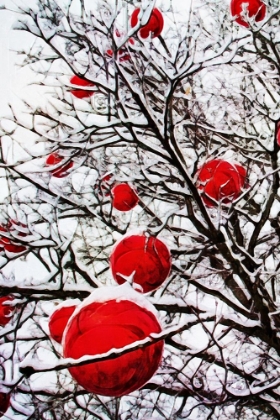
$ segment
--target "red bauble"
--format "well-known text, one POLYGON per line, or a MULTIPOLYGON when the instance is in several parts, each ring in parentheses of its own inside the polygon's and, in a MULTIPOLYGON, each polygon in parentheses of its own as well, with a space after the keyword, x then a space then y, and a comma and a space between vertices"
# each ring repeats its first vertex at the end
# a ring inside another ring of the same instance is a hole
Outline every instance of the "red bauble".
MULTIPOLYGON (((11 253, 15 254, 24 252, 27 249, 26 246, 19 244, 16 243, 16 238, 13 239, 2 236, 1 235, 0 238, 0 248, 2 248, 9 253, 11 253)), ((28 227, 24 224, 20 222, 16 221, 12 219, 13 220, 10 220, 6 226, 0 226, 0 236, 1 232, 11 233, 11 238, 13 235, 13 233, 17 235, 17 236, 26 237, 28 233, 21 231, 27 228, 28 227)))
MULTIPOLYGON (((70 79, 70 83, 74 84, 75 85, 87 87, 93 87, 94 85, 93 83, 85 79, 79 77, 75 75, 70 79)), ((94 93, 93 91, 80 89, 76 89, 70 91, 74 96, 80 99, 91 97, 94 93)))
POLYGON ((114 208, 120 211, 128 211, 132 209, 138 204, 139 200, 139 199, 134 189, 129 186, 129 185, 125 183, 121 183, 121 184, 116 185, 112 190, 113 201, 112 204, 114 208))
POLYGON ((10 405, 10 395, 7 393, 0 392, 0 416, 4 415, 5 413, 8 409, 10 405))
MULTIPOLYGON (((150 18, 146 25, 140 28, 139 33, 142 38, 148 38, 151 32, 152 39, 153 38, 158 37, 161 33, 163 29, 164 23, 163 15, 162 14, 159 9, 155 8, 152 11, 150 18)), ((132 28, 136 26, 138 23, 138 17, 140 10, 139 8, 136 8, 132 14, 130 23, 132 28)))
POLYGON ((12 315, 13 315, 14 311, 15 310, 13 306, 7 305, 6 306, 5 302, 12 302, 13 300, 14 299, 8 296, 5 296, 0 298, 0 325, 3 326, 4 326, 9 323, 12 315))
POLYGON ((165 244, 158 239, 153 237, 147 237, 143 235, 131 235, 133 236, 128 236, 121 240, 114 249, 110 258, 110 263, 112 272, 115 279, 119 284, 125 283, 127 277, 133 275, 133 283, 139 286, 138 288, 145 293, 150 292, 156 289, 165 281, 169 274, 171 267, 171 258, 170 253, 165 244))
POLYGON ((217 206, 217 202, 221 201, 226 204, 231 202, 239 196, 243 187, 244 187, 246 176, 246 169, 237 164, 233 164, 219 159, 215 159, 204 164, 198 174, 198 187, 202 192, 202 197, 205 204, 210 207, 217 206))
POLYGON ((66 326, 70 317, 71 317, 75 310, 77 305, 74 305, 70 306, 64 306, 57 308, 50 318, 49 323, 50 337, 51 335, 52 339, 59 343, 61 343, 63 334, 66 326))
MULTIPOLYGON (((92 294, 88 301, 83 303, 80 310, 70 319, 65 332, 63 340, 64 356, 77 359, 85 355, 97 355, 108 352, 112 349, 120 349, 137 341, 142 340, 154 333, 161 333, 161 328, 154 313, 154 308, 150 303, 139 304, 140 298, 145 299, 138 293, 131 290, 136 295, 131 299, 126 293, 120 294, 117 289, 124 290, 122 286, 114 288, 102 288, 92 294), (94 295, 100 296, 100 290, 103 298, 95 300, 94 295), (112 290, 116 290, 118 296, 112 297, 112 290)), ((163 340, 149 346, 137 349, 113 359, 70 368, 70 373, 79 384, 89 392, 95 393, 100 395, 118 397, 128 394, 142 387, 153 375, 157 369, 161 360, 164 345, 163 340)))
POLYGON ((265 17, 266 11, 266 5, 260 0, 232 0, 230 5, 232 17, 237 16, 235 20, 237 23, 245 27, 249 27, 249 23, 241 16, 241 12, 243 11, 243 6, 244 8, 246 4, 247 6, 247 11, 248 15, 250 18, 254 17, 256 22, 262 21, 265 17))
MULTIPOLYGON (((67 171, 72 168, 74 164, 73 161, 69 161, 69 162, 54 170, 50 171, 52 175, 53 176, 57 178, 62 178, 67 176, 68 174, 68 172, 67 171)), ((51 153, 46 160, 46 165, 57 165, 66 158, 59 156, 59 154, 57 153, 51 153)))

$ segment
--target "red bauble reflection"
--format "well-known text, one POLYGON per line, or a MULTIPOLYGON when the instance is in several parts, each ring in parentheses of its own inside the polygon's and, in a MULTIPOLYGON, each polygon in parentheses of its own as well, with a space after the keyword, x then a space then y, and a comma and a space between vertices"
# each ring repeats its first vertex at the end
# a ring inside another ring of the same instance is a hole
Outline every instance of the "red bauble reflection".
MULTIPOLYGON (((76 359, 86 355, 96 355, 104 353, 114 348, 119 349, 125 346, 144 339, 153 333, 161 332, 160 326, 154 314, 147 309, 126 298, 120 298, 101 302, 92 302, 82 308, 69 322, 64 337, 64 356, 76 359)), ((157 369, 161 360, 163 348, 163 340, 152 345, 129 352, 114 359, 71 368, 70 372, 76 381, 89 392, 101 395, 119 397, 130 393, 142 387, 153 375, 157 369)), ((103 292, 106 296, 106 288, 103 292)))
POLYGON ((110 258, 110 263, 112 272, 115 279, 119 284, 125 283, 127 277, 133 276, 133 284, 140 286, 139 289, 144 293, 150 292, 158 288, 166 279, 169 274, 171 267, 171 259, 169 250, 163 242, 156 238, 152 237, 147 237, 143 235, 134 235, 123 238, 116 246, 110 258))
POLYGON ((266 11, 266 5, 260 0, 232 0, 230 5, 232 17, 237 16, 235 20, 237 23, 245 27, 249 27, 249 23, 241 16, 242 10, 246 8, 249 19, 250 18, 254 17, 256 22, 262 21, 265 17, 266 11))
POLYGON ((0 392, 0 416, 3 416, 8 409, 10 405, 10 395, 6 393, 0 392))
POLYGON ((64 306, 59 308, 52 314, 50 318, 49 325, 50 335, 56 342, 61 343, 63 334, 66 326, 70 317, 71 317, 74 312, 76 308, 76 304, 72 306, 64 306))
POLYGON ((11 306, 4 303, 6 302, 12 302, 13 300, 14 299, 8 296, 5 296, 0 298, 0 325, 3 326, 7 325, 10 321, 15 309, 14 306, 11 306))
POLYGON ((120 211, 128 211, 132 209, 138 204, 139 200, 138 196, 133 188, 131 188, 128 184, 124 183, 123 183, 116 185, 112 190, 113 201, 112 204, 114 208, 120 211))
MULTIPOLYGON (((70 83, 74 84, 75 85, 87 87, 93 87, 94 85, 93 83, 85 79, 79 77, 75 75, 70 79, 70 83)), ((80 99, 91 97, 94 93, 93 91, 80 89, 76 88, 78 89, 72 90, 70 91, 74 96, 80 99)))
MULTIPOLYGON (((52 175, 53 176, 57 178, 62 178, 67 176, 68 174, 68 170, 72 168, 74 164, 73 161, 70 160, 70 161, 58 168, 54 170, 50 171, 52 175)), ((66 158, 62 157, 57 153, 51 153, 46 160, 46 165, 52 166, 53 165, 57 165, 65 159, 66 158)))
POLYGON ((226 204, 237 198, 240 195, 241 191, 245 184, 246 172, 245 168, 237 164, 233 164, 222 160, 217 159, 205 163, 198 173, 198 187, 202 192, 202 197, 205 204, 210 207, 217 206, 217 202, 221 201, 226 204))
MULTIPOLYGON (((163 29, 164 23, 163 15, 162 14, 159 9, 155 8, 152 11, 150 18, 146 25, 140 28, 139 33, 142 38, 147 38, 150 36, 150 32, 152 38, 158 37, 161 33, 163 29)), ((138 23, 138 17, 140 10, 138 7, 137 9, 135 9, 131 16, 131 22, 130 20, 131 26, 132 28, 136 26, 138 23)))

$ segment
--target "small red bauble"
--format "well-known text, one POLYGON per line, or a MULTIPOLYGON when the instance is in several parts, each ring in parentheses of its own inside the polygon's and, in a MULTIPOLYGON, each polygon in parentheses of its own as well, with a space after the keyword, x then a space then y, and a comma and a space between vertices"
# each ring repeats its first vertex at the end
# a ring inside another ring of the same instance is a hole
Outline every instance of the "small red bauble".
POLYGON ((14 232, 17 236, 25 237, 28 236, 26 232, 20 231, 27 228, 27 227, 24 223, 18 222, 14 220, 10 220, 6 226, 1 226, 0 224, 0 248, 2 248, 9 253, 11 253, 15 254, 24 252, 27 249, 26 246, 19 244, 16 243, 16 238, 13 239, 2 236, 1 237, 1 232, 12 233, 12 237, 14 232))
MULTIPOLYGON (((93 87, 94 85, 93 83, 85 79, 79 77, 75 75, 70 79, 70 83, 74 84, 75 85, 87 87, 93 87)), ((93 91, 80 89, 76 89, 70 91, 74 96, 80 99, 91 97, 94 93, 93 91)))
POLYGON ((125 183, 121 183, 121 184, 116 185, 112 190, 113 201, 112 204, 114 208, 120 211, 128 211, 132 209, 138 204, 139 200, 139 199, 134 189, 129 186, 129 185, 125 183))
POLYGON ((133 283, 144 293, 150 292, 156 289, 165 281, 169 274, 171 267, 171 258, 169 250, 163 242, 156 238, 152 237, 147 237, 143 235, 131 235, 133 236, 128 236, 121 240, 114 249, 110 258, 110 263, 113 276, 119 285, 125 283, 127 277, 133 276, 133 283))
MULTIPOLYGON (((159 9, 155 8, 152 11, 150 18, 146 25, 140 28, 139 33, 142 38, 149 38, 151 32, 151 38, 155 38, 159 36, 163 30, 164 22, 163 16, 159 9)), ((135 27, 138 23, 138 17, 140 10, 139 8, 136 8, 132 14, 130 23, 132 28, 135 27)))
POLYGON ((217 206, 217 202, 221 201, 226 204, 237 198, 240 194, 241 190, 244 186, 246 177, 246 169, 237 164, 233 164, 219 159, 215 159, 204 164, 198 174, 198 187, 202 192, 202 197, 205 204, 210 207, 217 206))
POLYGON ((66 326, 70 317, 71 317, 75 310, 77 305, 74 305, 70 306, 64 306, 57 308, 51 316, 49 321, 49 325, 50 335, 52 339, 59 343, 61 343, 63 334, 66 326))
POLYGON ((10 395, 7 393, 0 392, 0 416, 4 415, 5 413, 8 409, 10 405, 10 395))
POLYGON ((4 303, 7 302, 12 302, 13 300, 13 298, 9 297, 10 296, 0 297, 0 325, 3 326, 4 326, 9 323, 11 318, 13 314, 15 309, 14 306, 11 306, 4 303))
MULTIPOLYGON (((71 317, 66 328, 63 341, 64 356, 77 359, 85 355, 97 355, 108 352, 112 349, 118 349, 144 339, 154 333, 161 333, 161 328, 156 318, 154 308, 149 302, 141 303, 140 298, 145 299, 140 295, 132 290, 130 291, 132 298, 125 293, 119 293, 125 290, 123 286, 114 288, 103 288, 96 291, 81 305, 81 309, 71 317), (94 298, 102 293, 102 299, 94 298)), ((161 360, 163 349, 163 340, 149 346, 137 349, 113 359, 70 368, 69 371, 76 381, 86 390, 100 395, 118 397, 128 394, 142 387, 153 375, 157 369, 161 360)))
POLYGON ((241 16, 242 11, 246 9, 247 11, 248 17, 250 18, 254 17, 256 22, 262 21, 265 17, 266 11, 266 5, 260 0, 232 0, 230 5, 232 17, 237 16, 235 20, 237 23, 245 27, 249 27, 249 23, 244 20, 244 17, 241 16))
MULTIPOLYGON (((72 168, 74 164, 73 161, 69 161, 69 162, 63 165, 63 166, 51 171, 50 171, 53 176, 57 178, 62 178, 67 176, 68 175, 67 171, 72 168)), ((46 160, 46 165, 56 165, 63 161, 64 157, 59 156, 59 154, 57 153, 51 153, 46 160)))

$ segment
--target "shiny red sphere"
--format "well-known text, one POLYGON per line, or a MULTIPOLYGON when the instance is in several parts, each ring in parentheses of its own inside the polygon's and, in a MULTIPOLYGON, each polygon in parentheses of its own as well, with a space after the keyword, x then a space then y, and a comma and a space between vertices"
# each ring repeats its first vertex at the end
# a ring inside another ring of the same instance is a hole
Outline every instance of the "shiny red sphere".
MULTIPOLYGON (((70 161, 58 168, 54 170, 50 171, 53 177, 60 178, 66 177, 68 174, 68 170, 72 168, 74 164, 73 161, 70 160, 70 161)), ((51 165, 56 165, 63 161, 64 157, 59 156, 59 154, 57 153, 51 153, 46 160, 46 165, 53 166, 51 165)))
MULTIPOLYGON (((130 300, 113 299, 103 302, 93 302, 83 307, 69 322, 64 337, 64 357, 79 358, 85 355, 97 355, 107 352, 112 349, 119 349, 136 341, 144 339, 153 333, 161 333, 161 328, 154 314, 130 300)), ((142 387, 153 375, 157 369, 161 360, 164 345, 163 340, 146 347, 137 349, 113 359, 70 368, 69 370, 74 379, 86 390, 100 395, 118 397, 128 394, 142 387)))
MULTIPOLYGON (((158 37, 161 33, 163 29, 164 23, 163 15, 162 14, 159 9, 155 8, 152 11, 150 18, 147 23, 147 24, 140 28, 139 33, 142 38, 148 38, 151 32, 151 37, 154 38, 158 37)), ((130 23, 132 28, 136 26, 138 23, 138 17, 140 10, 138 7, 137 9, 135 9, 131 16, 131 20, 130 23)))
MULTIPOLYGON (((94 85, 93 83, 85 79, 81 78, 78 76, 75 75, 71 77, 70 82, 71 83, 75 85, 87 87, 93 87, 94 85)), ((94 93, 93 91, 80 89, 76 88, 76 89, 70 91, 74 96, 80 99, 91 97, 94 93)))
POLYGON ((138 204, 139 200, 138 196, 133 188, 131 188, 128 184, 124 183, 121 183, 112 188, 112 194, 113 200, 112 204, 114 208, 118 210, 123 212, 128 211, 132 209, 138 204))
POLYGON ((168 276, 171 268, 171 258, 169 250, 163 242, 154 237, 147 237, 143 235, 132 235, 121 240, 114 249, 110 258, 110 263, 113 276, 117 283, 121 284, 125 283, 127 277, 133 275, 133 283, 144 293, 150 292, 161 286, 168 276))
POLYGON ((221 201, 226 204, 231 202, 239 196, 243 187, 244 187, 246 176, 246 169, 237 164, 233 164, 219 159, 215 159, 204 164, 198 174, 198 187, 202 192, 202 198, 205 204, 210 207, 217 206, 219 201, 221 201))
POLYGON ((6 305, 5 302, 12 302, 13 300, 14 299, 8 296, 5 296, 0 298, 0 325, 3 326, 7 325, 9 323, 12 316, 14 312, 14 306, 6 305))
POLYGON ((63 334, 66 326, 70 317, 71 317, 74 312, 76 308, 76 304, 72 306, 67 306, 61 307, 54 311, 50 318, 49 323, 50 337, 51 335, 52 339, 59 343, 61 343, 63 334))
POLYGON ((6 412, 8 409, 10 405, 10 395, 7 393, 0 392, 0 416, 3 416, 6 412))
POLYGON ((249 27, 249 23, 244 20, 244 17, 241 16, 241 12, 243 11, 243 6, 244 8, 246 4, 247 6, 247 11, 248 15, 250 18, 254 17, 256 22, 262 21, 265 17, 266 11, 266 5, 260 0, 232 0, 230 6, 231 13, 233 17, 237 16, 236 17, 235 21, 239 24, 245 27, 249 27))

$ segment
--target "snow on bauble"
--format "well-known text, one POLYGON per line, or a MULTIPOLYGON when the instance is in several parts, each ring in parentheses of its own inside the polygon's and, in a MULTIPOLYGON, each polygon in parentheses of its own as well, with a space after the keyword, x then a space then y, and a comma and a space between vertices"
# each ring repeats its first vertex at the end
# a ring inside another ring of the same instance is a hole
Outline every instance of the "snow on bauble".
MULTIPOLYGON (((78 76, 75 75, 71 77, 70 82, 71 84, 80 86, 85 87, 94 87, 94 84, 91 82, 78 76)), ((71 94, 80 99, 88 98, 92 96, 94 93, 93 91, 89 90, 74 88, 76 89, 69 91, 72 93, 71 94)))
POLYGON ((10 405, 10 395, 7 393, 0 392, 0 415, 1 417, 5 414, 8 409, 10 405))
POLYGON ((0 298, 0 326, 4 326, 9 323, 11 318, 13 315, 15 309, 14 306, 9 305, 9 302, 12 302, 13 300, 14 299, 8 296, 5 296, 0 298))
POLYGON ((171 268, 171 258, 169 250, 163 242, 157 238, 153 237, 148 237, 144 235, 133 235, 124 237, 114 248, 110 258, 110 263, 113 276, 120 285, 127 281, 131 282, 136 289, 144 293, 150 292, 161 286, 168 276, 171 268))
MULTIPOLYGON (((68 322, 62 341, 64 357, 77 359, 85 355, 97 355, 108 352, 112 349, 118 349, 144 339, 154 333, 161 333, 161 328, 157 319, 157 313, 154 307, 141 295, 133 290, 130 286, 125 285, 117 287, 106 287, 95 290, 76 310, 68 322)), ((130 393, 140 388, 154 375, 161 361, 164 342, 160 341, 153 344, 127 353, 105 361, 101 361, 80 366, 69 368, 70 373, 79 384, 89 392, 106 396, 119 397, 130 393)))
POLYGON ((113 187, 112 192, 113 201, 112 202, 113 207, 118 210, 123 212, 128 211, 132 209, 138 204, 139 200, 138 196, 135 191, 129 184, 125 183, 121 183, 113 187))
MULTIPOLYGON (((151 13, 151 15, 146 25, 142 26, 139 31, 140 36, 145 39, 146 38, 147 38, 151 35, 152 38, 155 38, 159 36, 163 30, 164 22, 163 16, 160 10, 156 8, 154 8, 151 13)), ((130 23, 132 28, 136 26, 139 22, 138 17, 140 10, 138 7, 137 9, 135 9, 131 16, 131 18, 130 23)))
MULTIPOLYGON (((70 160, 56 169, 50 171, 53 177, 60 178, 66 177, 68 174, 69 169, 73 168, 74 162, 70 160)), ((45 162, 47 166, 50 166, 57 165, 62 162, 66 158, 61 156, 57 153, 51 153, 53 154, 49 155, 45 162)))
POLYGON ((235 17, 235 21, 239 24, 245 27, 249 27, 249 23, 247 22, 246 15, 250 18, 254 18, 256 22, 262 21, 265 17, 266 11, 266 6, 262 0, 231 0, 230 8, 232 16, 235 17))
POLYGON ((219 201, 221 201, 226 204, 231 202, 239 196, 243 187, 244 187, 246 176, 246 170, 240 165, 227 162, 219 159, 216 159, 211 161, 206 162, 198 172, 198 187, 202 192, 202 198, 205 204, 210 207, 217 206, 219 201))
POLYGON ((59 343, 61 343, 63 334, 68 321, 74 312, 76 308, 77 304, 72 304, 71 306, 71 301, 66 301, 67 303, 69 302, 69 306, 63 305, 61 305, 55 309, 55 310, 51 316, 49 321, 49 325, 50 335, 52 339, 59 343))

